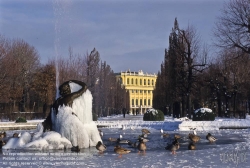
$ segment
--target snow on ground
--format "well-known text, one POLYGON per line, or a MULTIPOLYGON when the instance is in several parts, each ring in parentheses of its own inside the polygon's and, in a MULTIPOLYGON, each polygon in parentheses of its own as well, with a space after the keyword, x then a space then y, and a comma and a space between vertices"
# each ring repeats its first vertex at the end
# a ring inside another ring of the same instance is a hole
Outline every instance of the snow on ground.
MULTIPOLYGON (((184 121, 187 119, 173 119, 170 117, 166 117, 165 121, 159 122, 142 122, 142 116, 133 116, 127 115, 124 119, 122 115, 114 116, 99 118, 98 124, 108 127, 99 128, 105 133, 102 138, 104 143, 107 147, 107 150, 102 154, 98 154, 98 151, 93 147, 87 149, 83 149, 78 153, 74 153, 69 150, 37 151, 24 151, 16 150, 8 151, 2 150, 0 161, 0 165, 7 165, 3 167, 27 167, 27 164, 34 165, 30 167, 37 167, 41 166, 46 167, 101 167, 107 168, 106 167, 152 168, 175 167, 183 167, 187 168, 196 167, 250 167, 250 151, 250 129, 215 129, 211 130, 211 126, 217 128, 222 125, 230 126, 250 126, 250 120, 248 115, 246 120, 240 119, 230 119, 218 118, 213 122, 200 122, 184 121), (148 128, 152 134, 148 135, 147 149, 145 154, 138 154, 137 149, 129 147, 127 143, 120 146, 130 149, 131 153, 123 155, 120 159, 114 151, 115 142, 110 142, 107 138, 118 138, 121 133, 123 139, 127 139, 135 142, 137 138, 141 133, 141 128, 148 128), (180 148, 175 155, 163 148, 172 141, 172 139, 175 134, 181 135, 180 148), (196 128, 197 135, 198 135, 202 138, 196 145, 197 150, 193 151, 187 150, 187 147, 190 141, 187 136, 191 133, 193 128, 196 128), (208 132, 215 136, 218 140, 214 143, 210 143, 205 139, 208 132), (168 138, 164 138, 160 132, 160 128, 170 135, 168 138), (185 125, 185 129, 180 128, 180 125, 185 125), (24 162, 26 157, 30 160, 24 162), (203 126, 198 127, 199 123, 203 126)), ((8 131, 6 135, 12 135, 14 131, 8 131)))
POLYGON ((188 131, 195 128, 197 130, 214 130, 225 129, 232 128, 230 129, 243 128, 250 128, 250 118, 248 114, 246 118, 246 119, 224 118, 216 118, 215 121, 192 121, 185 117, 179 119, 170 117, 165 117, 165 121, 143 121, 143 119, 142 115, 138 115, 134 116, 132 115, 128 115, 124 118, 120 115, 116 116, 112 116, 101 118, 97 121, 97 125, 106 126, 104 127, 113 128, 122 128, 122 126, 128 127, 139 128, 145 127, 150 128, 158 129, 171 130, 188 131))

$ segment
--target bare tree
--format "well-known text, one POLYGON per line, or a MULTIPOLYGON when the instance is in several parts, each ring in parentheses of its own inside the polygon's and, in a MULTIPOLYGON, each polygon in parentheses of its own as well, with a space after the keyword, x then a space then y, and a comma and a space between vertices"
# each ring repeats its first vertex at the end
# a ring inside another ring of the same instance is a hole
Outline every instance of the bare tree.
POLYGON ((20 39, 14 39, 11 45, 11 49, 9 54, 12 59, 11 60, 13 63, 15 70, 13 73, 14 77, 12 81, 12 83, 16 83, 22 87, 22 98, 20 102, 20 109, 21 111, 25 111, 26 107, 28 107, 30 102, 29 93, 30 84, 33 76, 32 77, 33 74, 39 66, 40 62, 39 60, 39 56, 36 50, 33 46, 31 46, 26 42, 20 39))
POLYGON ((208 50, 206 46, 201 50, 200 42, 200 38, 199 37, 196 33, 197 31, 192 27, 188 27, 187 30, 181 30, 180 33, 181 37, 183 41, 184 48, 180 50, 182 56, 183 53, 185 67, 184 68, 184 74, 187 74, 183 76, 185 80, 184 80, 183 84, 183 88, 185 88, 184 93, 186 94, 187 98, 187 105, 188 113, 189 117, 190 117, 192 113, 191 102, 191 97, 195 88, 193 83, 197 82, 197 73, 202 73, 205 69, 207 56, 208 54, 208 50))
POLYGON ((84 81, 87 85, 93 96, 93 112, 97 114, 100 109, 102 114, 108 115, 114 111, 114 106, 116 105, 115 100, 115 96, 117 91, 116 86, 115 76, 111 68, 104 60, 103 64, 100 59, 100 55, 98 51, 94 48, 89 55, 88 53, 83 57, 79 54, 74 54, 72 48, 69 48, 69 57, 66 59, 59 59, 58 62, 60 74, 59 78, 61 83, 67 80, 75 79, 84 81))
MULTIPOLYGON (((58 84, 60 84, 68 80, 72 80, 72 79, 85 81, 86 83, 86 57, 88 56, 83 56, 80 54, 76 54, 73 52, 73 48, 69 47, 69 53, 68 57, 62 57, 57 60, 58 70, 60 72, 55 72, 59 74, 59 80, 58 84)), ((54 64, 52 65, 56 66, 55 61, 55 59, 51 59, 49 64, 54 64)))
POLYGON ((87 79, 86 79, 87 81, 86 82, 91 91, 94 91, 90 88, 93 88, 95 85, 96 81, 98 78, 99 71, 100 65, 100 55, 98 51, 94 48, 91 52, 90 54, 85 57, 85 61, 83 61, 87 64, 85 65, 86 67, 86 75, 87 79))
POLYGON ((230 0, 229 2, 225 4, 224 8, 222 9, 222 13, 220 17, 218 17, 218 19, 216 23, 214 31, 215 39, 215 44, 220 47, 227 49, 235 47, 239 48, 244 52, 250 54, 250 0, 230 0))
POLYGON ((54 64, 48 64, 46 65, 41 67, 35 74, 31 84, 32 84, 31 87, 35 92, 38 96, 38 98, 33 102, 38 104, 42 103, 44 117, 46 117, 48 112, 47 110, 50 104, 51 106, 53 102, 54 102, 56 94, 56 86, 55 79, 56 77, 55 72, 55 68, 54 64))
POLYGON ((1 102, 8 102, 8 98, 7 85, 6 80, 8 76, 9 68, 12 65, 8 64, 8 53, 10 49, 10 44, 9 40, 8 40, 4 37, 0 35, 0 96, 1 102))
POLYGON ((105 115, 108 115, 109 107, 110 104, 109 103, 110 101, 108 100, 112 97, 108 98, 108 97, 111 92, 110 93, 111 87, 113 90, 113 86, 109 85, 111 84, 110 77, 110 73, 112 72, 110 66, 106 64, 106 62, 105 61, 100 63, 101 65, 99 73, 98 83, 97 87, 98 86, 96 94, 98 94, 94 97, 96 97, 96 102, 99 106, 101 109, 101 113, 105 115))
POLYGON ((237 117, 236 116, 240 111, 242 112, 246 110, 246 105, 249 99, 249 85, 250 81, 248 76, 250 75, 250 70, 249 66, 250 60, 248 53, 244 53, 238 48, 234 48, 229 50, 227 49, 221 51, 220 55, 218 55, 216 62, 211 65, 206 73, 207 78, 206 82, 208 82, 210 86, 210 95, 206 96, 210 99, 211 106, 215 107, 214 110, 218 112, 218 116, 223 117, 223 116, 228 117, 232 116, 237 117))
POLYGON ((250 70, 249 66, 250 60, 249 55, 246 53, 242 53, 239 48, 235 48, 233 49, 224 51, 222 55, 221 56, 223 63, 221 67, 222 69, 222 73, 225 79, 224 81, 225 81, 224 93, 228 93, 224 96, 226 101, 225 103, 227 107, 227 111, 233 111, 233 115, 235 116, 237 111, 238 112, 243 110, 243 109, 238 102, 247 102, 249 98, 247 97, 249 92, 249 80, 250 70), (230 100, 227 100, 231 98, 231 109, 230 106, 230 100), (227 99, 226 100, 226 95, 229 98, 227 99))
POLYGON ((206 47, 202 47, 200 44, 200 39, 196 32, 195 28, 189 25, 186 30, 180 29, 178 24, 177 19, 175 19, 174 28, 173 28, 169 38, 169 47, 168 51, 165 51, 165 69, 169 72, 165 73, 167 77, 169 91, 168 92, 171 98, 168 98, 169 102, 173 106, 181 110, 174 110, 181 112, 174 115, 178 116, 180 115, 182 116, 186 116, 186 110, 188 109, 189 118, 191 116, 192 110, 191 101, 195 88, 195 84, 197 81, 197 74, 202 72, 205 68, 208 52, 206 47))

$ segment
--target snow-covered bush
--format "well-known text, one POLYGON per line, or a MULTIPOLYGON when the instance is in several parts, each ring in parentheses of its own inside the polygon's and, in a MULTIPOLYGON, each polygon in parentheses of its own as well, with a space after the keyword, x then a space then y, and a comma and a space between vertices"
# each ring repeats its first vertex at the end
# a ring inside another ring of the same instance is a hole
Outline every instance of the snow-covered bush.
POLYGON ((146 121, 164 121, 164 113, 160 110, 152 109, 148 109, 150 110, 147 110, 143 117, 143 120, 146 121))
POLYGON ((16 123, 26 123, 27 122, 25 118, 19 117, 16 121, 16 123))
POLYGON ((195 109, 193 116, 193 121, 214 121, 215 119, 215 115, 211 109, 207 108, 201 108, 196 110, 195 109))

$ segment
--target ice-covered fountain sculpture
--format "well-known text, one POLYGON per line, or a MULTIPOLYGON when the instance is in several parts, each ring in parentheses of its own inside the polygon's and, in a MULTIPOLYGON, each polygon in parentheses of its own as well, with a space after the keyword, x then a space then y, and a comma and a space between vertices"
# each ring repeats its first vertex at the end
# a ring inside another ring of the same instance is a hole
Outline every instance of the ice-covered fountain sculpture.
POLYGON ((92 119, 92 94, 87 88, 85 83, 80 81, 75 80, 71 80, 63 83, 59 88, 61 96, 55 101, 51 109, 51 112, 43 123, 38 124, 37 131, 33 134, 27 132, 23 133, 19 138, 11 138, 5 146, 3 146, 3 149, 19 148, 30 149, 59 149, 70 148, 76 146, 80 148, 87 148, 91 146, 95 146, 98 141, 102 141, 100 136, 96 125, 92 119), (46 132, 47 129, 51 130, 46 132))

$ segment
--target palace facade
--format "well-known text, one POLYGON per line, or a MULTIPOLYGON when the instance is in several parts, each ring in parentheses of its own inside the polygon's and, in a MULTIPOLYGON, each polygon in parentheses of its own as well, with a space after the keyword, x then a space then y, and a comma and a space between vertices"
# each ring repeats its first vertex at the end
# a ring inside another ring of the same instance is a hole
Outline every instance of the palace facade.
POLYGON ((121 87, 125 87, 126 92, 128 92, 128 97, 129 101, 128 102, 129 109, 130 114, 136 114, 136 112, 142 114, 146 112, 149 109, 153 107, 153 91, 155 87, 157 76, 156 74, 149 74, 145 73, 141 70, 137 72, 131 72, 129 69, 128 71, 117 73, 116 76, 117 81, 121 83, 121 87))

